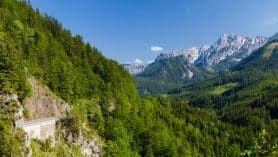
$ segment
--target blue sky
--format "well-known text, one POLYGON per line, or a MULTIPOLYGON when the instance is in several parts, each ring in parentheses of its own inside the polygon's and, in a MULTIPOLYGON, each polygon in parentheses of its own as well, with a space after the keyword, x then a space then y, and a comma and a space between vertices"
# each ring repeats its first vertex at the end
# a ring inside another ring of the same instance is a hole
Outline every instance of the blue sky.
POLYGON ((154 59, 159 53, 164 52, 197 46, 198 47, 206 43, 210 44, 214 43, 219 36, 224 33, 232 33, 252 37, 259 35, 270 36, 278 31, 278 0, 174 0, 30 0, 33 7, 58 19, 66 28, 71 30, 75 34, 79 34, 83 36, 84 40, 89 42, 101 50, 106 57, 119 61, 120 63, 131 62, 137 59, 137 61, 141 60, 146 63, 154 59))

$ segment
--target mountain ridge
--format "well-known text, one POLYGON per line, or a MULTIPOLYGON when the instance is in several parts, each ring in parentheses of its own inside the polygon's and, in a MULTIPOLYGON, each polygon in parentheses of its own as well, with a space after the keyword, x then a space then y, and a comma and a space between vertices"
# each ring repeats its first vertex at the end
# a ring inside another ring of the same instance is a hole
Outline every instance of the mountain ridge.
POLYGON ((137 73, 136 77, 141 79, 137 79, 137 85, 141 92, 147 90, 148 92, 148 87, 144 85, 141 81, 145 82, 149 79, 155 79, 161 81, 165 83, 175 83, 180 84, 203 80, 212 77, 229 70, 243 59, 247 57, 255 50, 264 45, 267 41, 268 37, 258 36, 253 38, 245 37, 233 34, 224 34, 212 45, 208 45, 206 44, 200 47, 201 48, 193 47, 188 49, 184 49, 180 51, 172 51, 168 53, 164 54, 160 54, 153 63, 149 64, 141 73, 137 73))
MULTIPOLYGON (((160 60, 167 59, 180 56, 184 57, 187 61, 198 68, 203 68, 216 67, 215 69, 218 71, 227 71, 231 66, 226 67, 222 65, 227 64, 234 65, 244 58, 248 56, 254 50, 264 45, 268 40, 268 38, 263 36, 258 36, 251 38, 238 35, 234 34, 223 34, 217 39, 215 43, 211 45, 205 44, 199 47, 195 47, 187 48, 180 50, 174 50, 167 53, 162 53, 157 56, 154 63, 160 60)), ((122 64, 124 67, 130 74, 135 75, 142 73, 149 68, 146 68, 154 64, 143 65, 133 64, 122 64)))
MULTIPOLYGON (((30 156, 28 152, 35 156, 67 157, 100 156, 138 157, 143 156, 233 156, 248 155, 255 156, 272 154, 277 157, 277 133, 278 124, 277 117, 277 72, 277 52, 276 44, 257 49, 259 53, 254 53, 242 61, 239 69, 231 73, 225 73, 205 81, 182 84, 182 87, 177 86, 180 90, 173 90, 173 95, 148 96, 140 98, 136 89, 134 80, 120 64, 103 56, 100 51, 84 42, 81 36, 74 35, 63 27, 57 20, 47 15, 42 15, 29 4, 27 0, 0 0, 0 139, 0 156, 30 156), (17 120, 28 117, 28 113, 33 114, 30 118, 44 118, 52 114, 58 116, 61 114, 70 117, 56 123, 54 136, 43 141, 36 139, 30 139, 21 128, 15 128, 17 120), (185 98, 189 93, 189 99, 185 98), (246 89, 241 93, 241 89, 246 89)), ((172 78, 177 72, 183 78, 201 78, 206 69, 198 69, 182 56, 172 57, 174 66, 166 59, 159 61, 159 65, 167 65, 162 68, 152 68, 155 75, 157 71, 166 79, 161 81, 154 75, 151 83, 156 83, 162 89, 173 79, 180 82, 180 78, 172 78), (193 73, 186 73, 188 69, 193 73)))
POLYGON ((234 55, 234 53, 239 53, 243 51, 245 51, 246 55, 250 54, 251 52, 252 51, 260 47, 265 44, 268 38, 263 36, 257 36, 253 38, 245 37, 239 35, 233 34, 224 34, 220 36, 220 37, 215 43, 211 45, 205 44, 199 47, 193 47, 180 50, 169 51, 168 53, 161 53, 161 54, 157 56, 156 60, 166 59, 172 57, 182 56, 188 59, 189 62, 194 64, 196 65, 201 64, 198 62, 204 62, 203 66, 211 66, 216 64, 220 62, 219 61, 223 60, 228 56, 234 55))

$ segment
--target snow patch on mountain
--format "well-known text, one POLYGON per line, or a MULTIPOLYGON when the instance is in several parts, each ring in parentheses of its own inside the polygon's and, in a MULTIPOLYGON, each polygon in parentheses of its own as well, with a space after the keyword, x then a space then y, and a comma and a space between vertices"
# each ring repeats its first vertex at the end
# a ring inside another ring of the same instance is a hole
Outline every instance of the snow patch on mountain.
POLYGON ((122 64, 122 65, 124 68, 125 69, 131 74, 134 75, 138 74, 144 71, 144 70, 146 66, 142 64, 122 64))
POLYGON ((155 59, 158 60, 165 59, 167 58, 181 56, 181 55, 187 58, 190 63, 194 63, 194 62, 199 56, 199 49, 197 47, 193 47, 191 48, 181 50, 173 51, 172 51, 168 53, 162 53, 155 59))
POLYGON ((252 51, 260 47, 266 43, 267 39, 267 38, 262 36, 258 36, 253 38, 245 37, 233 34, 223 34, 216 42, 215 44, 211 45, 206 44, 200 47, 201 48, 194 47, 186 49, 180 50, 175 50, 167 53, 163 53, 159 55, 156 59, 157 60, 166 59, 172 57, 182 56, 186 58, 191 64, 196 64, 194 65, 204 67, 211 66, 217 64, 221 61, 229 57, 231 61, 239 61, 244 58, 248 56, 252 51))
MULTIPOLYGON (((278 39, 278 33, 273 36, 269 38, 263 36, 259 36, 252 38, 242 36, 234 34, 225 34, 221 35, 219 39, 213 44, 209 45, 210 44, 205 44, 199 47, 186 48, 181 50, 174 50, 167 53, 162 53, 157 56, 154 62, 165 59, 177 57, 182 57, 188 61, 189 65, 198 68, 207 68, 224 64, 228 65, 232 65, 237 63, 246 57, 249 56, 252 51, 259 48, 271 40, 278 39)), ((136 75, 144 71, 148 65, 141 64, 135 63, 128 63, 126 64, 122 64, 125 69, 132 75, 136 75)), ((182 77, 187 78, 192 78, 193 74, 189 73, 192 71, 186 71, 182 77)), ((227 67, 226 67, 221 70, 227 71, 227 67)))

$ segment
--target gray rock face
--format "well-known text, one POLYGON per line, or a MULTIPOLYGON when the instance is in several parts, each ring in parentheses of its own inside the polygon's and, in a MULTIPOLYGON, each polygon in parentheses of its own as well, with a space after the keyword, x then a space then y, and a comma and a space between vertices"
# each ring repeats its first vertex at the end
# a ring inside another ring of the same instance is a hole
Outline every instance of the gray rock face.
POLYGON ((84 141, 82 144, 82 151, 84 155, 84 156, 89 157, 97 157, 101 156, 101 152, 99 146, 99 145, 96 138, 92 140, 84 141))
POLYGON ((242 37, 243 36, 223 34, 217 41, 214 45, 208 46, 207 45, 203 46, 199 49, 199 55, 198 59, 193 63, 196 64, 194 65, 203 67, 212 66, 217 64, 221 61, 227 59, 229 56, 229 60, 234 61, 239 61, 244 58, 248 56, 252 51, 260 47, 267 41, 267 37, 258 36, 254 38, 242 37))
POLYGON ((238 36, 240 35, 230 34, 224 34, 214 43, 216 44, 210 45, 206 44, 200 47, 201 48, 194 47, 177 51, 172 51, 168 53, 162 54, 161 54, 155 59, 157 60, 166 59, 172 57, 182 56, 186 58, 189 62, 197 66, 198 67, 206 67, 215 65, 224 60, 228 58, 232 61, 239 61, 244 58, 248 56, 252 51, 262 46, 267 40, 267 38, 262 36, 258 36, 253 38, 238 36))
POLYGON ((58 117, 62 115, 65 115, 65 113, 70 112, 72 108, 72 106, 67 103, 63 100, 55 95, 48 87, 42 84, 34 77, 30 77, 29 80, 32 87, 32 94, 28 97, 26 97, 23 101, 23 105, 24 103, 25 107, 29 112, 29 114, 26 120, 31 120, 44 118, 49 117, 58 117))
MULTIPOLYGON (((14 127, 22 129, 24 125, 23 114, 23 108, 18 99, 18 96, 15 94, 6 94, 1 91, 0 92, 0 107, 5 111, 13 110, 14 112, 13 116, 14 120, 14 127)), ((31 157, 32 155, 32 151, 30 141, 29 135, 28 137, 27 133, 24 137, 23 142, 24 140, 25 151, 22 151, 22 156, 31 157)))
POLYGON ((196 47, 192 47, 192 48, 180 50, 181 51, 172 51, 168 53, 163 54, 163 53, 159 55, 156 59, 156 60, 160 60, 165 59, 172 57, 183 56, 188 59, 188 60, 190 63, 194 63, 197 58, 198 60, 199 54, 199 49, 196 47))
POLYGON ((198 48, 196 47, 160 54, 153 63, 147 65, 143 72, 137 75, 140 79, 144 78, 145 80, 150 79, 156 79, 161 80, 167 82, 176 83, 180 83, 193 81, 206 79, 216 75, 220 72, 227 71, 239 63, 243 59, 249 56, 254 50, 259 48, 267 42, 267 38, 262 36, 258 36, 253 38, 245 37, 233 34, 223 34, 215 43, 211 45, 205 44, 198 48))
MULTIPOLYGON (((267 41, 268 37, 258 36, 253 38, 245 37, 233 34, 224 34, 212 45, 205 44, 199 48, 195 47, 178 50, 171 51, 167 53, 162 53, 156 57, 155 62, 166 59, 178 57, 183 56, 192 66, 196 66, 198 68, 205 68, 216 65, 224 61, 226 65, 227 64, 232 65, 239 62, 250 54, 254 50, 264 45, 267 41)), ((139 74, 146 70, 148 66, 135 64, 121 64, 130 74, 135 75, 139 74)), ((224 68, 223 71, 227 70, 227 66, 225 70, 224 68)), ((274 38, 278 35, 271 37, 274 38)))
POLYGON ((14 115, 15 122, 14 122, 15 127, 22 128, 24 123, 23 120, 23 108, 20 103, 18 99, 18 96, 15 94, 2 94, 0 91, 0 98, 1 102, 0 104, 1 108, 5 109, 3 110, 8 110, 9 106, 6 105, 6 103, 8 103, 14 107, 15 108, 16 108, 14 115))

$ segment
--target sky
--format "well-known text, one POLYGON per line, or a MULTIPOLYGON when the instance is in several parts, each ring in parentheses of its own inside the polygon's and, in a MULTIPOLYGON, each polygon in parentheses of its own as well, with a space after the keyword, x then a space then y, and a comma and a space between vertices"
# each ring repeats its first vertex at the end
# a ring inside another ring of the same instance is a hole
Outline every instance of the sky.
POLYGON ((236 34, 244 36, 253 37, 258 35, 271 36, 278 31, 278 0, 177 0, 30 0, 33 7, 39 9, 42 13, 46 13, 59 20, 65 28, 69 29, 72 33, 81 35, 85 41, 91 44, 101 50, 102 54, 108 58, 113 59, 121 63, 131 63, 133 62, 146 64, 154 59, 160 53, 165 53, 172 50, 178 50, 193 47, 199 47, 204 44, 213 44, 223 34, 236 34))

